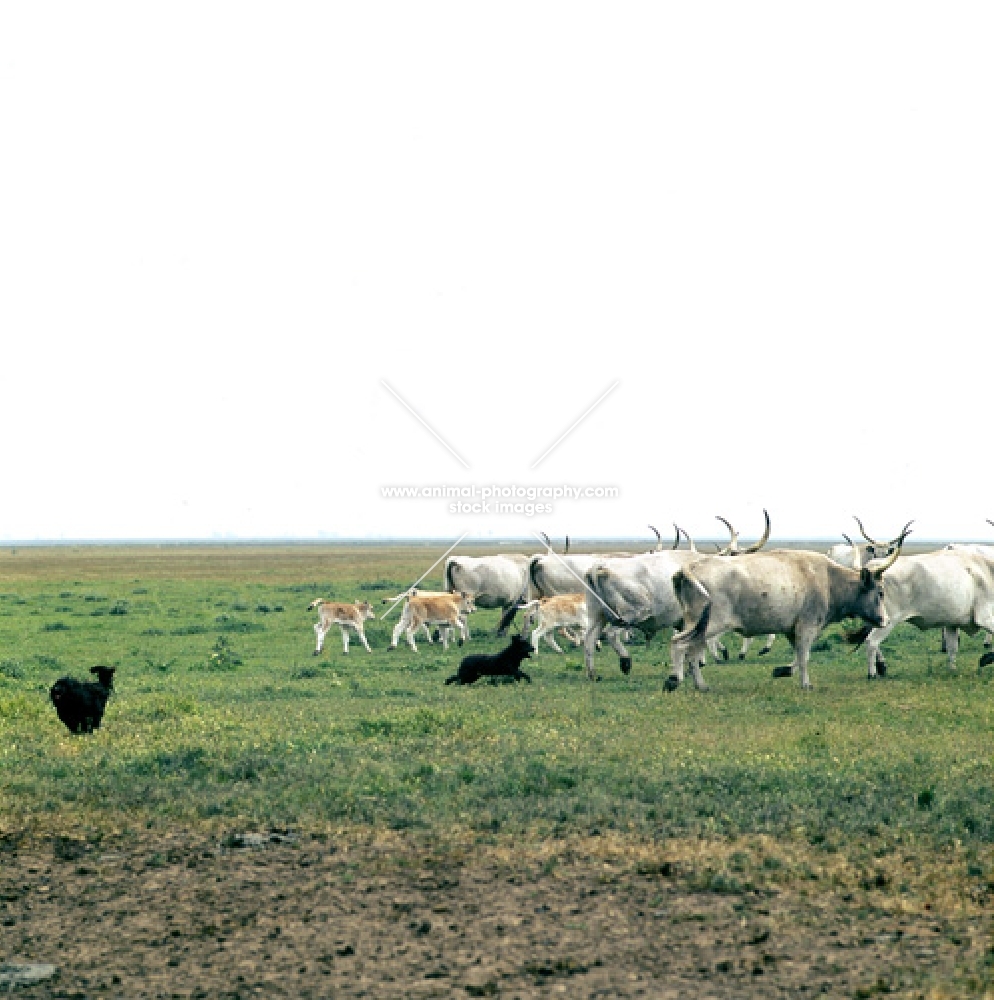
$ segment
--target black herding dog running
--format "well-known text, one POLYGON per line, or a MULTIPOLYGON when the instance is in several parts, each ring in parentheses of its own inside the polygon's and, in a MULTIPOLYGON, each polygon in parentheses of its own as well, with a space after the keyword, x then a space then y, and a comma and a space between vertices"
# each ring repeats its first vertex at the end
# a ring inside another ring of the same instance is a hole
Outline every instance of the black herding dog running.
POLYGON ((460 663, 458 672, 447 679, 444 683, 473 684, 481 677, 508 677, 515 681, 523 679, 531 683, 531 678, 520 669, 522 661, 532 655, 531 642, 520 634, 511 637, 510 645, 497 654, 475 654, 464 657, 460 663))
POLYGON ((86 682, 68 676, 58 679, 50 690, 50 696, 59 718, 72 733, 90 733, 100 726, 106 703, 113 689, 113 676, 116 668, 104 666, 94 666, 89 670, 98 677, 97 682, 86 682))

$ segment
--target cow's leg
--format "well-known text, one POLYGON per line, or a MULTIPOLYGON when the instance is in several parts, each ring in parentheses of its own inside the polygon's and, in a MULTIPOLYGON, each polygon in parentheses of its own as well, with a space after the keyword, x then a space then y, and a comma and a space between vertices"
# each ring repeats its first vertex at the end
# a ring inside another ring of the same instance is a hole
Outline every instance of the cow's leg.
POLYGON ((546 625, 544 621, 540 621, 537 628, 532 631, 530 638, 533 650, 537 652, 542 638, 544 637, 549 645, 557 652, 562 653, 563 651, 558 645, 555 640, 555 626, 550 627, 546 625))
POLYGON ((716 636, 707 641, 707 647, 716 662, 729 660, 729 653, 727 648, 722 642, 720 637, 716 636))
POLYGON ((953 670, 957 669, 955 661, 959 646, 959 632, 958 628, 952 627, 944 627, 942 631, 942 641, 943 649, 947 655, 948 669, 953 670))
MULTIPOLYGON (((989 642, 991 634, 994 630, 994 603, 979 606, 975 611, 974 619, 978 628, 987 631, 987 639, 984 643, 985 648, 989 648, 989 642)), ((981 656, 978 663, 978 673, 983 667, 994 663, 994 652, 988 651, 981 656)))
POLYGON ((409 626, 405 631, 405 635, 408 643, 412 650, 417 653, 417 649, 414 636, 416 629, 414 626, 409 626))
POLYGON ((402 615, 402 619, 398 622, 393 631, 389 649, 396 649, 397 647, 400 636, 406 630, 407 623, 402 615))
POLYGON ((808 671, 808 663, 811 647, 821 631, 819 626, 801 628, 796 632, 794 643, 796 661, 800 671, 801 690, 810 690, 812 686, 810 682, 808 671))
POLYGON ((468 638, 468 625, 462 617, 457 616, 456 621, 456 627, 459 629, 460 637, 458 641, 460 645, 464 644, 468 638))
POLYGON ((695 688, 699 691, 708 691, 708 686, 703 677, 702 670, 705 660, 705 651, 707 647, 707 641, 700 641, 702 642, 693 643, 688 654, 690 659, 695 688))
POLYGON ((313 654, 315 656, 320 655, 321 651, 322 651, 327 628, 323 627, 323 623, 319 622, 314 625, 314 629, 317 637, 317 644, 313 654))
POLYGON ((776 636, 775 632, 768 635, 768 636, 763 648, 761 648, 758 654, 760 656, 764 656, 771 652, 775 642, 776 636))
POLYGON ((872 679, 886 674, 886 664, 880 650, 880 645, 898 623, 893 619, 885 626, 872 629, 865 641, 867 650, 868 672, 868 678, 872 679))
POLYGON ((623 632, 620 628, 614 627, 606 627, 604 630, 605 637, 611 646, 619 656, 619 667, 624 674, 630 673, 632 665, 632 659, 630 654, 623 643, 623 632))
POLYGON ((364 634, 364 628, 362 623, 358 623, 357 630, 358 636, 367 652, 372 653, 371 649, 364 634))
POLYGON ((448 626, 442 626, 439 630, 443 647, 443 650, 447 651, 448 645, 449 630, 448 626))
POLYGON ((798 640, 795 634, 793 638, 787 637, 790 643, 794 654, 791 663, 786 666, 773 668, 772 676, 776 678, 793 676, 797 669, 799 664, 798 645, 798 640))
POLYGON ((741 646, 738 655, 738 660, 744 660, 747 654, 751 641, 751 637, 743 637, 741 646))
POLYGON ((665 684, 667 690, 674 690, 683 682, 685 662, 687 658, 690 641, 687 637, 680 638, 680 633, 674 631, 671 641, 671 669, 665 684))
POLYGON ((606 623, 600 614, 596 614, 589 627, 584 638, 584 659, 587 678, 591 680, 595 680, 594 653, 606 623))
POLYGON ((343 647, 343 652, 347 654, 348 652, 349 641, 348 636, 348 627, 344 625, 340 625, 342 635, 343 647))

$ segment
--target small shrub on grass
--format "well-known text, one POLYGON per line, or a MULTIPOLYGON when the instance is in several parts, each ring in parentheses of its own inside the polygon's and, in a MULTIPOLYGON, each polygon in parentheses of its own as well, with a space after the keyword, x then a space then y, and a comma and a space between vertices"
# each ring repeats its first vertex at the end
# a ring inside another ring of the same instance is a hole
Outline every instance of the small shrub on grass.
POLYGON ((14 659, 4 659, 0 661, 0 675, 13 679, 19 679, 23 677, 23 669, 21 661, 14 659))
POLYGON ((128 602, 124 600, 117 600, 109 610, 109 614, 114 615, 124 615, 128 614, 129 610, 128 602))
POLYGON ((291 679, 311 679, 320 676, 321 671, 313 667, 303 667, 292 671, 290 675, 291 679))
POLYGON ((70 630, 70 626, 60 621, 45 623, 42 627, 42 631, 49 632, 66 631, 70 630))
POLYGON ((219 634, 212 649, 209 653, 206 662, 206 669, 213 671, 226 671, 234 669, 242 664, 241 658, 237 656, 225 636, 219 634))

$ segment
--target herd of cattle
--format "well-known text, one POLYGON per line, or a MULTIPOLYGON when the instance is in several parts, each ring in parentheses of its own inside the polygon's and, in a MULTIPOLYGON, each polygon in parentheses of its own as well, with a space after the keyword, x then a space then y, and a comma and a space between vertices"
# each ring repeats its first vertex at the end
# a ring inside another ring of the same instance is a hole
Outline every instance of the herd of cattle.
MULTIPOLYGON (((659 540, 654 550, 640 554, 575 554, 546 551, 538 555, 450 556, 444 564, 444 592, 409 591, 390 600, 405 603, 389 648, 394 649, 402 635, 416 652, 415 634, 423 628, 430 643, 433 628, 446 648, 450 631, 458 632, 460 644, 469 638, 466 616, 478 607, 504 611, 497 632, 503 635, 520 610, 534 650, 543 637, 556 651, 555 629, 583 647, 587 677, 594 678, 594 653, 603 637, 617 651, 624 674, 631 670, 631 658, 623 643, 632 627, 649 634, 672 627, 670 689, 677 688, 689 667, 698 690, 707 690, 701 670, 707 656, 728 658, 720 636, 733 631, 744 638, 766 636, 765 653, 778 633, 787 637, 795 652, 791 665, 775 669, 774 676, 800 675, 802 688, 810 688, 808 663, 811 647, 826 626, 850 618, 863 619, 864 627, 846 637, 866 646, 869 678, 886 672, 880 646, 896 625, 907 622, 921 629, 940 628, 950 668, 954 668, 960 629, 970 634, 984 630, 988 648, 994 631, 994 545, 958 544, 916 555, 900 554, 912 521, 888 542, 870 538, 857 518, 865 542, 834 545, 828 552, 764 548, 771 534, 768 514, 764 534, 754 545, 739 547, 737 531, 722 518, 732 536, 728 545, 713 554, 703 554, 680 528, 670 549, 659 540)), ((317 600, 310 607, 320 609, 315 656, 321 652, 328 629, 339 624, 346 653, 351 629, 369 651, 362 622, 376 616, 369 602, 346 604, 317 600)), ((981 667, 994 661, 994 652, 981 656, 981 667)))

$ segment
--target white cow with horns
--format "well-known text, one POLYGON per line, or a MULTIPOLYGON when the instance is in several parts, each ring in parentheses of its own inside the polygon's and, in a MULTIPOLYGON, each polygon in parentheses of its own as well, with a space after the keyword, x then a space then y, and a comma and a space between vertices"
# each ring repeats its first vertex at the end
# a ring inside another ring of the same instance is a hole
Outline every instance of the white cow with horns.
POLYGON ((897 562, 899 548, 887 559, 858 571, 837 565, 820 552, 780 550, 753 553, 733 560, 712 555, 690 564, 675 574, 673 584, 686 626, 671 641, 672 668, 666 686, 673 691, 683 680, 685 663, 690 661, 697 690, 707 690, 701 671, 706 641, 730 630, 746 636, 774 633, 785 634, 795 650, 791 665, 773 669, 774 677, 789 676, 799 670, 802 689, 810 689, 808 662, 811 646, 826 626, 847 617, 859 617, 881 628, 889 624, 884 604, 883 575, 897 562))
MULTIPOLYGON (((846 637, 856 644, 866 641, 869 678, 886 674, 886 664, 880 652, 880 646, 896 625, 906 621, 920 629, 942 628, 949 669, 954 669, 959 643, 959 628, 971 634, 981 631, 994 632, 994 550, 987 546, 956 545, 936 551, 901 558, 883 581, 887 622, 872 628, 864 628, 846 637)), ((985 653, 980 660, 980 668, 994 661, 994 653, 985 653)))

